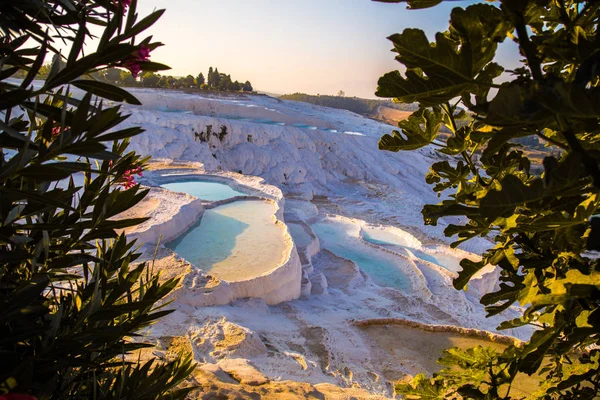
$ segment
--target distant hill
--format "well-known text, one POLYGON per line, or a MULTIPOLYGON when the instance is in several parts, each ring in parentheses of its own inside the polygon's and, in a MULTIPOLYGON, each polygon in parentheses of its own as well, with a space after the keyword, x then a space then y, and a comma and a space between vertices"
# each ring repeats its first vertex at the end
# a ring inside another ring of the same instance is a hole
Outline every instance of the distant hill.
POLYGON ((255 93, 259 94, 263 94, 274 98, 280 98, 282 95, 280 93, 276 93, 259 90, 255 90, 255 93))
POLYGON ((396 125, 398 121, 406 119, 411 115, 414 110, 402 110, 381 105, 378 109, 377 114, 374 118, 381 121, 396 125))
POLYGON ((388 100, 382 100, 366 99, 355 97, 350 97, 323 95, 312 95, 301 93, 281 95, 280 99, 306 102, 311 104, 328 107, 348 110, 367 117, 391 123, 397 122, 400 119, 393 119, 395 118, 405 119, 412 111, 418 110, 417 104, 398 104, 388 100))

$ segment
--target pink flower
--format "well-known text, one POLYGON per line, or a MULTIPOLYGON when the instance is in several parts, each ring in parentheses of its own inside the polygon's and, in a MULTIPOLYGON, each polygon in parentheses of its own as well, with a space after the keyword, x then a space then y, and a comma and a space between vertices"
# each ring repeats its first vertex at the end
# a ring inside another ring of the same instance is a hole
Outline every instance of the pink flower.
POLYGON ((122 62, 120 66, 129 69, 133 77, 136 78, 141 70, 140 62, 148 61, 150 55, 150 51, 149 47, 145 44, 141 44, 136 50, 136 51, 129 56, 122 62))
POLYGON ((138 58, 142 61, 146 61, 148 60, 150 55, 150 51, 149 47, 145 44, 141 44, 137 50, 137 54, 138 58))
MULTIPOLYGON (((51 136, 52 140, 53 140, 63 132, 63 130, 60 126, 56 126, 52 128, 51 132, 51 136)), ((2 400, 1 397, 0 400, 2 400)))
POLYGON ((9 394, 0 395, 0 400, 37 400, 37 398, 33 396, 25 394, 7 393, 9 394))
POLYGON ((141 69, 139 63, 134 61, 129 61, 131 62, 126 62, 121 65, 131 71, 133 78, 137 78, 141 69))
POLYGON ((123 176, 120 181, 120 183, 126 190, 131 188, 135 186, 137 183, 135 179, 134 175, 143 176, 142 169, 141 167, 136 167, 138 168, 130 169, 126 170, 123 176))
POLYGON ((129 7, 131 3, 131 0, 113 0, 113 1, 118 7, 122 7, 123 9, 123 13, 125 13, 127 9, 128 5, 129 7))

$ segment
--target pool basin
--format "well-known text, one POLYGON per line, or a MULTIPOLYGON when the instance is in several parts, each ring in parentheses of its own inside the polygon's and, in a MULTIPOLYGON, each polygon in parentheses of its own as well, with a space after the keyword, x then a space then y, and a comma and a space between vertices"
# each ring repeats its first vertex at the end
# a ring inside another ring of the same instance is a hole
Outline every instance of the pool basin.
POLYGON ((274 216, 278 208, 274 204, 261 200, 241 200, 206 210, 200 221, 177 239, 166 244, 166 246, 194 265, 216 277, 230 282, 246 280, 269 272, 285 262, 286 253, 290 251, 285 239, 285 227, 277 223, 274 216))
POLYGON ((246 194, 232 188, 228 185, 223 183, 206 180, 187 180, 183 181, 162 184, 161 187, 173 191, 186 193, 203 200, 208 201, 218 201, 227 199, 238 196, 246 196, 246 194))

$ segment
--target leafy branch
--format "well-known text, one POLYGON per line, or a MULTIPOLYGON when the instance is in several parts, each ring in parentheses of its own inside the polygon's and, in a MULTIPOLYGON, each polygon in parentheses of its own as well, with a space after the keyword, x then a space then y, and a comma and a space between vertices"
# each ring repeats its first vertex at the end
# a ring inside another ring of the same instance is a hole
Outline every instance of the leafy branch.
POLYGON ((0 16, 0 109, 3 115, 0 125, 0 328, 0 394, 28 393, 41 399, 90 398, 183 399, 191 389, 178 387, 195 368, 191 355, 182 355, 171 360, 139 359, 135 354, 154 345, 139 339, 139 332, 169 313, 165 308, 167 296, 176 288, 179 279, 163 279, 157 274, 151 274, 134 246, 121 231, 143 222, 145 218, 117 218, 142 200, 148 192, 135 182, 135 175, 141 173, 149 159, 127 151, 130 138, 143 132, 139 127, 120 129, 119 124, 127 119, 119 105, 105 107, 102 99, 139 104, 135 97, 119 87, 83 78, 95 70, 113 66, 135 70, 142 67, 163 68, 162 64, 148 62, 150 52, 161 44, 146 38, 136 44, 136 37, 159 18, 161 10, 137 22, 136 1, 23 0, 3 3, 0 16), (99 25, 102 39, 96 51, 83 56, 83 46, 89 35, 89 25, 99 25), (48 55, 54 58, 45 82, 31 86, 48 55), (52 44, 58 39, 70 47, 63 58, 52 44), (84 95, 76 99, 69 92, 73 86, 81 89, 84 95), (18 84, 6 80, 12 77, 22 78, 18 84))
MULTIPOLYGON (((448 31, 436 35, 434 44, 423 42, 424 33, 413 29, 390 37, 398 54, 396 58, 406 69, 405 78, 396 71, 385 75, 379 80, 378 95, 402 102, 419 102, 420 110, 398 125, 401 130, 381 138, 379 148, 392 151, 411 150, 437 143, 436 150, 455 160, 434 163, 426 177, 435 192, 447 194, 441 204, 424 206, 423 213, 425 224, 436 225, 441 217, 461 216, 468 222, 448 225, 444 234, 457 238, 454 246, 479 235, 495 241, 497 245, 484 253, 480 262, 465 260, 453 286, 462 290, 476 273, 490 263, 500 270, 499 289, 482 297, 481 301, 490 315, 500 314, 517 302, 524 310, 522 317, 503 322, 498 329, 512 329, 527 325, 539 328, 524 347, 510 347, 484 364, 484 353, 478 353, 480 364, 467 362, 459 356, 448 361, 451 371, 437 373, 431 380, 418 376, 411 384, 398 387, 397 392, 419 398, 445 398, 458 395, 474 399, 514 397, 519 373, 538 374, 541 383, 534 397, 548 399, 598 397, 599 364, 593 361, 600 357, 596 332, 600 329, 600 290, 597 258, 589 257, 586 250, 600 250, 600 223, 598 218, 600 178, 599 158, 600 107, 598 71, 600 66, 596 2, 563 0, 551 2, 500 0, 500 7, 478 4, 452 10, 448 31), (522 66, 511 71, 514 79, 499 86, 492 83, 504 69, 495 63, 496 44, 508 37, 515 39, 524 58, 522 66), (532 161, 527 147, 540 140, 546 141, 544 162, 532 161), (470 121, 466 125, 458 126, 455 112, 459 105, 469 111, 470 121), (453 133, 441 148, 437 130, 442 123, 453 133), (422 124, 425 115, 439 124, 422 124), (478 63, 470 59, 469 54, 476 54, 478 63), (490 93, 491 86, 498 86, 497 93, 490 93), (457 97, 458 105, 449 105, 457 97)), ((435 6, 440 1, 407 1, 411 9, 435 6)))

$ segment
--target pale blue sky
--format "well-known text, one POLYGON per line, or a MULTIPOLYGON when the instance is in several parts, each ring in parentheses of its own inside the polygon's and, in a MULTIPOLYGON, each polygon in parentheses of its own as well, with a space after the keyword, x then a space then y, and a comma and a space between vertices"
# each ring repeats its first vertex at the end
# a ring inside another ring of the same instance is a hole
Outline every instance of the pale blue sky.
MULTIPOLYGON (((152 53, 152 59, 170 65, 173 69, 167 73, 178 76, 206 72, 211 65, 239 80, 250 80, 257 90, 278 93, 304 92, 314 94, 334 94, 343 89, 347 96, 374 97, 377 79, 384 73, 400 67, 390 50, 392 45, 385 37, 409 27, 423 28, 431 40, 434 33, 446 29, 452 7, 469 5, 475 1, 452 1, 428 10, 406 10, 405 5, 378 3, 367 0, 139 0, 138 11, 142 16, 157 8, 166 8, 165 16, 149 31, 166 45, 152 53)), ((514 67, 518 55, 512 43, 501 49, 501 61, 514 67)))

